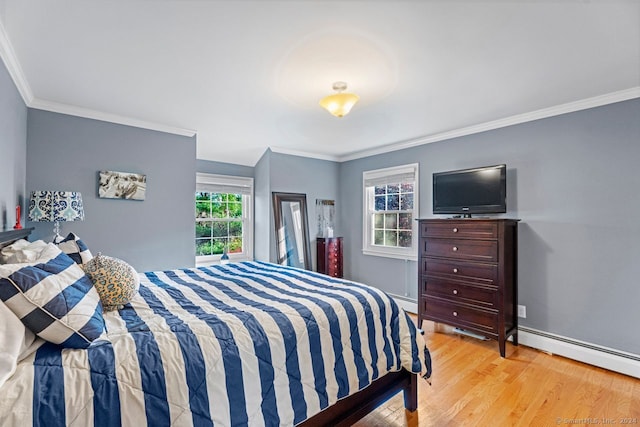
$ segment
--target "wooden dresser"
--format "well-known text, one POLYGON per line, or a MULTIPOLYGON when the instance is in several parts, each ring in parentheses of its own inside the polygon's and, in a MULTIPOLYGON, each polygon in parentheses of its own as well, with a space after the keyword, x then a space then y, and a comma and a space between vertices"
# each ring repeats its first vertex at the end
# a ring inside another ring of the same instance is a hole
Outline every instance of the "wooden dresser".
POLYGON ((317 272, 325 274, 334 277, 343 278, 343 260, 342 237, 333 237, 331 238, 317 238, 317 272))
POLYGON ((419 318, 447 324, 497 340, 501 356, 505 358, 505 344, 508 337, 513 335, 513 343, 517 346, 517 220, 509 219, 421 219, 419 223, 420 235, 419 258, 419 318))

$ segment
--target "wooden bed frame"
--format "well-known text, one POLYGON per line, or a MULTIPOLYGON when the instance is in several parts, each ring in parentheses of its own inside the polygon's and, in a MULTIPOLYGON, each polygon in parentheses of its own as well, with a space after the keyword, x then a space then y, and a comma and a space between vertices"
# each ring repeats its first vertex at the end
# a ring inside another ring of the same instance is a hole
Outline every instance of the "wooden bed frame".
POLYGON ((377 379, 364 389, 339 401, 300 424, 299 426, 309 427, 314 426, 350 426, 368 414, 380 405, 401 391, 404 393, 404 402, 406 411, 414 412, 417 408, 417 375, 402 369, 401 371, 389 373, 377 379))
MULTIPOLYGON (((304 427, 329 426, 350 426, 393 396, 402 391, 404 395, 404 403, 407 410, 413 413, 417 408, 417 375, 402 369, 401 371, 389 373, 377 379, 364 389, 352 395, 340 400, 333 405, 299 424, 304 427)), ((17 240, 28 237, 33 228, 24 228, 26 229, 0 231, 0 248, 8 245, 17 240)))

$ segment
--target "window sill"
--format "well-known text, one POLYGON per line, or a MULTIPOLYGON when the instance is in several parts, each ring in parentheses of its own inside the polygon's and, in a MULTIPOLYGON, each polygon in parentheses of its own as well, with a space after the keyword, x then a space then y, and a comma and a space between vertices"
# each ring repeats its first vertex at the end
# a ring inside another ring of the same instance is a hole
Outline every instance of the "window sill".
MULTIPOLYGON (((206 259, 200 260, 196 260, 195 262, 195 266, 198 267, 204 267, 212 265, 219 265, 221 264, 220 260, 220 256, 215 258, 206 259)), ((230 263, 248 261, 252 261, 253 259, 249 257, 230 257, 229 262, 230 263)))
POLYGON ((418 256, 413 253, 400 253, 388 251, 375 250, 367 249, 363 249, 362 252, 365 255, 376 256, 396 259, 400 259, 410 261, 417 261, 418 256))

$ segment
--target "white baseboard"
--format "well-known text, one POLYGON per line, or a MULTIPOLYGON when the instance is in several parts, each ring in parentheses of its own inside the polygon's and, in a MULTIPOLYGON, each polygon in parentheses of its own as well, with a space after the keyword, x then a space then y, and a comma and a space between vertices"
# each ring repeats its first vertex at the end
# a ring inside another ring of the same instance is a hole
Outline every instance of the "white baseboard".
POLYGON ((418 305, 416 301, 411 299, 396 295, 390 294, 399 307, 410 313, 417 314, 418 312, 418 305))
POLYGON ((565 357, 637 378, 640 378, 640 356, 635 354, 625 352, 589 343, 529 328, 521 326, 518 330, 518 343, 547 352, 565 357))
MULTIPOLYGON (((526 327, 518 327, 518 340, 520 344, 550 353, 617 372, 640 379, 640 355, 621 351, 550 333, 526 327)), ((416 301, 400 296, 391 294, 397 304, 407 312, 417 314, 418 306, 416 301)))

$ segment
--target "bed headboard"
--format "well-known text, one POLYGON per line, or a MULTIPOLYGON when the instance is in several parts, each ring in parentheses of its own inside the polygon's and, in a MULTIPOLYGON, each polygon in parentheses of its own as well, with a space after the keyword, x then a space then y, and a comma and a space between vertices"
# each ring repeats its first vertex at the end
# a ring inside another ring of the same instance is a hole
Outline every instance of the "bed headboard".
POLYGON ((32 227, 27 228, 15 230, 0 231, 0 249, 18 240, 23 238, 27 238, 34 228, 32 227))

